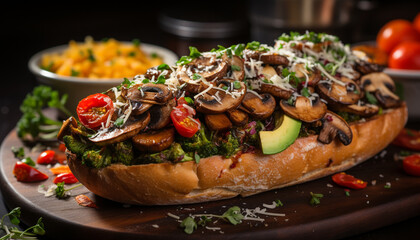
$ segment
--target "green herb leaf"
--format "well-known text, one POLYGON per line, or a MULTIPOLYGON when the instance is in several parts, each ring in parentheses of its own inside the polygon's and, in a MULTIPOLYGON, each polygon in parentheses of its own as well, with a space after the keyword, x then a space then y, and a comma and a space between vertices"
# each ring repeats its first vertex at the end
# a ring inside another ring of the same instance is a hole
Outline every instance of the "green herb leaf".
POLYGON ((323 198, 323 194, 310 192, 311 196, 310 204, 313 206, 320 204, 320 199, 323 198))
POLYGON ((281 207, 285 205, 279 200, 275 200, 276 206, 277 207, 281 207))
POLYGON ((29 157, 27 157, 21 160, 21 161, 26 164, 34 167, 36 166, 36 163, 29 157))
POLYGON ((61 182, 56 184, 57 186, 57 188, 55 190, 55 194, 57 198, 62 199, 66 197, 65 192, 64 186, 64 182, 61 182))
POLYGON ((241 209, 237 206, 235 206, 230 208, 221 216, 224 218, 228 220, 231 224, 235 225, 239 224, 244 217, 241 213, 241 209))
POLYGON ((233 71, 241 71, 241 67, 236 65, 231 65, 232 72, 233 71))
POLYGON ((22 159, 25 157, 24 148, 22 147, 17 148, 13 146, 12 146, 11 150, 13 153, 15 157, 15 158, 22 159))
POLYGON ((199 163, 201 158, 197 152, 195 152, 194 157, 195 162, 198 164, 199 163))
POLYGON ((19 207, 14 208, 11 212, 9 212, 8 216, 10 220, 11 223, 15 225, 18 225, 20 222, 19 217, 20 219, 21 212, 21 208, 19 207))
POLYGON ((163 63, 163 64, 160 65, 156 68, 161 71, 165 70, 169 70, 170 68, 168 64, 163 63))
POLYGON ((190 52, 190 55, 188 55, 192 58, 197 58, 201 56, 201 54, 196 47, 194 47, 190 46, 189 48, 190 52))
POLYGON ((46 231, 45 232, 43 221, 42 223, 42 218, 41 216, 38 220, 36 225, 34 225, 32 230, 33 232, 34 233, 38 235, 45 235, 46 231))
POLYGON ((202 78, 202 76, 200 74, 196 73, 194 73, 193 76, 193 80, 197 80, 202 78))
POLYGON ((75 70, 72 68, 71 70, 71 74, 70 75, 74 77, 76 77, 80 75, 80 72, 75 70))
POLYGON ((150 80, 146 78, 142 80, 142 84, 143 82, 145 84, 150 82, 150 80))
POLYGON ((211 218, 210 218, 206 216, 201 216, 199 222, 198 220, 198 225, 203 226, 203 227, 206 226, 208 222, 211 222, 211 218))
POLYGON ((89 48, 87 51, 88 51, 88 60, 92 62, 95 62, 96 60, 96 59, 93 53, 93 50, 89 48))
POLYGON ((164 75, 159 75, 159 76, 156 82, 154 83, 157 84, 165 84, 166 80, 164 75))
POLYGON ((194 104, 194 100, 192 98, 188 97, 184 97, 184 99, 189 105, 193 105, 194 104))
POLYGON ((375 96, 370 93, 371 92, 365 91, 365 95, 368 102, 371 104, 377 105, 378 102, 375 96))
POLYGON ((240 89, 241 87, 241 83, 238 81, 234 81, 233 84, 234 89, 240 89))
POLYGON ((193 218, 191 217, 186 217, 181 223, 180 225, 183 229, 184 227, 184 232, 188 234, 192 234, 195 229, 197 229, 197 224, 193 218))
POLYGON ((310 97, 311 95, 308 88, 307 87, 303 87, 305 88, 302 88, 301 92, 302 96, 306 97, 310 97))
POLYGON ((123 117, 119 117, 121 118, 116 119, 114 123, 115 126, 120 127, 124 124, 124 118, 123 117))

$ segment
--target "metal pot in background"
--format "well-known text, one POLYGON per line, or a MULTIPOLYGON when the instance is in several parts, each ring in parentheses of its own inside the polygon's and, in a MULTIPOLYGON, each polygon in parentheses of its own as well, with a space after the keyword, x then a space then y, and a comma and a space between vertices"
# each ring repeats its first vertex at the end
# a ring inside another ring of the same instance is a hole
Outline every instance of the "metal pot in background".
POLYGON ((302 33, 306 31, 326 32, 332 34, 338 35, 341 39, 345 41, 350 39, 351 31, 349 31, 351 23, 351 16, 355 3, 351 0, 249 0, 249 14, 251 30, 251 39, 259 41, 268 44, 272 44, 274 40, 283 33, 288 33, 291 31, 296 31, 302 33))
POLYGON ((175 52, 180 56, 189 55, 189 46, 197 47, 201 51, 208 51, 220 45, 227 47, 239 43, 244 43, 249 41, 248 21, 246 13, 246 5, 240 1, 222 1, 218 0, 208 5, 203 2, 206 5, 201 8, 197 8, 198 1, 190 4, 175 4, 172 6, 168 6, 159 14, 159 24, 164 33, 163 38, 164 46, 175 52))

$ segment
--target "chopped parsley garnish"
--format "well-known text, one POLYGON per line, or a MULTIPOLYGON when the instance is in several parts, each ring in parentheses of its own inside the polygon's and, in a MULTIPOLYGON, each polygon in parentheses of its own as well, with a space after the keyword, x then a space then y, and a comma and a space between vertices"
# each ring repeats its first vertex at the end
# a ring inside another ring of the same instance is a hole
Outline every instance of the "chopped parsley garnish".
POLYGON ((310 97, 311 95, 308 88, 307 87, 303 87, 305 88, 302 88, 301 92, 302 96, 306 97, 310 97))
POLYGON ((276 201, 275 199, 276 207, 283 207, 284 205, 281 201, 277 199, 276 201))
POLYGON ((165 84, 166 80, 164 75, 159 75, 159 76, 156 82, 154 83, 157 84, 165 84))
POLYGON ((257 41, 253 41, 248 43, 247 44, 245 48, 245 49, 249 49, 255 51, 265 51, 269 49, 265 48, 267 47, 261 46, 261 43, 257 41))
POLYGON ((154 52, 150 54, 150 56, 152 59, 159 58, 159 55, 155 52, 154 52))
POLYGON ((371 92, 365 91, 365 95, 368 102, 371 104, 377 105, 378 102, 375 96, 370 93, 371 92))
POLYGON ((74 77, 79 76, 80 72, 75 70, 72 68, 71 70, 71 74, 70 75, 74 77))
POLYGON ((116 119, 114 123, 115 126, 120 127, 124 124, 124 118, 123 117, 119 117, 121 118, 116 119))
POLYGON ((311 196, 310 204, 313 206, 319 205, 320 203, 320 199, 324 197, 324 195, 323 194, 310 192, 311 196))
POLYGON ((232 72, 233 71, 241 71, 241 67, 236 65, 231 65, 232 72))
POLYGON ((189 105, 193 105, 194 104, 194 100, 192 98, 188 97, 184 97, 184 99, 189 105))
POLYGON ((150 80, 146 78, 142 80, 142 84, 143 82, 145 84, 150 82, 150 80))
POLYGON ((233 84, 234 89, 240 89, 241 87, 241 85, 239 81, 234 81, 233 84))
POLYGON ((96 60, 96 59, 93 53, 92 49, 88 49, 87 52, 88 50, 88 60, 92 61, 90 62, 95 62, 96 60))
POLYGON ((179 59, 176 63, 178 65, 184 65, 190 63, 192 60, 201 56, 201 54, 198 50, 197 48, 191 46, 189 47, 190 53, 190 55, 188 56, 184 56, 179 59))
POLYGON ((131 86, 135 84, 135 83, 134 81, 130 81, 128 78, 124 78, 124 79, 120 86, 119 87, 120 90, 121 86, 125 86, 127 89, 131 87, 131 86))
POLYGON ((160 65, 156 68, 161 71, 165 70, 169 70, 170 68, 168 64, 163 63, 163 64, 160 65))
POLYGON ((202 78, 203 77, 199 74, 195 73, 193 75, 193 80, 197 80, 202 78))
POLYGON ((136 52, 134 51, 132 51, 128 53, 128 56, 131 57, 135 57, 136 56, 136 52))

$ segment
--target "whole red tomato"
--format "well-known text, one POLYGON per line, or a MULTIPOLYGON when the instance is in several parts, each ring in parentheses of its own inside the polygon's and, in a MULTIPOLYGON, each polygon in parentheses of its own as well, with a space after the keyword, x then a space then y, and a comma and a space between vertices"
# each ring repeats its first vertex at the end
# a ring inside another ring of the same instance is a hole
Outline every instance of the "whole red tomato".
POLYGON ((107 122, 108 117, 113 114, 114 110, 114 106, 112 101, 110 97, 104 94, 98 93, 89 96, 85 98, 80 101, 77 107, 77 114, 81 123, 85 126, 92 129, 97 129, 107 122))
POLYGON ((415 28, 418 32, 419 34, 420 32, 420 13, 418 13, 415 18, 413 22, 414 29, 415 28))
POLYGON ((382 27, 379 32, 377 36, 377 40, 376 41, 379 48, 385 52, 390 53, 393 49, 395 47, 400 43, 406 41, 420 41, 420 35, 415 29, 411 22, 406 20, 401 19, 397 19, 389 22, 382 27))
POLYGON ((388 64, 390 68, 399 69, 403 69, 420 70, 420 41, 418 42, 403 42, 396 46, 390 55, 388 64))
POLYGON ((416 155, 411 155, 404 158, 403 163, 403 169, 409 174, 415 176, 420 176, 420 155, 414 154, 416 155))

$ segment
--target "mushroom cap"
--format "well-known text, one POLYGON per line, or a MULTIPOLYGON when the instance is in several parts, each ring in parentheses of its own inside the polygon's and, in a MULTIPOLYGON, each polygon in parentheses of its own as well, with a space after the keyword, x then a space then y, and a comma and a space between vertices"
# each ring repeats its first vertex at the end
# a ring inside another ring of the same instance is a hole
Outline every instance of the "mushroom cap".
POLYGON ((186 71, 193 73, 196 73, 200 75, 208 81, 211 81, 215 79, 219 79, 223 78, 226 74, 228 69, 227 70, 228 64, 222 59, 218 59, 215 55, 207 56, 203 56, 203 55, 197 58, 196 58, 186 65, 186 66, 189 70, 186 71))
POLYGON ((327 108, 326 104, 321 101, 319 97, 316 97, 314 101, 306 97, 302 96, 297 96, 294 105, 290 105, 287 100, 281 100, 280 105, 284 112, 289 116, 293 118, 298 119, 305 122, 314 122, 321 119, 325 114, 327 112, 327 108))
POLYGON ((241 110, 237 109, 234 109, 227 111, 227 114, 232 123, 237 126, 242 126, 249 122, 248 121, 249 118, 247 113, 241 110))
POLYGON ((338 115, 328 110, 327 112, 321 121, 322 121, 323 125, 319 135, 318 136, 318 141, 325 144, 329 144, 338 136, 340 141, 345 145, 349 145, 352 141, 353 136, 352 131, 350 127, 346 121, 338 115))
POLYGON ((238 107, 244 97, 246 90, 246 85, 242 82, 237 82, 240 84, 240 88, 236 89, 231 89, 231 86, 234 81, 230 79, 225 79, 221 81, 220 80, 220 84, 228 87, 228 90, 224 91, 225 90, 214 89, 198 96, 195 101, 196 111, 206 114, 214 114, 223 113, 231 109, 238 107))
POLYGON ((378 113, 379 111, 379 107, 375 105, 369 104, 364 104, 360 105, 356 104, 351 104, 353 105, 344 105, 340 106, 337 110, 338 111, 346 112, 358 115, 364 117, 369 117, 374 115, 378 113))
POLYGON ((165 85, 163 84, 147 83, 145 84, 138 84, 134 85, 128 89, 126 96, 125 96, 128 100, 136 102, 142 102, 156 104, 162 104, 166 103, 169 99, 173 98, 172 91, 165 85))
POLYGON ((132 137, 137 134, 142 130, 149 124, 150 120, 150 114, 147 112, 139 116, 131 116, 123 126, 122 128, 112 127, 108 128, 103 132, 99 132, 95 135, 88 139, 91 141, 101 146, 124 141, 132 137))
POLYGON ((274 111, 276 106, 276 102, 274 97, 271 95, 267 93, 261 94, 262 95, 257 95, 251 92, 247 92, 244 97, 241 104, 244 107, 248 114, 255 118, 260 119, 265 119, 272 115, 274 111))
POLYGON ((289 65, 289 61, 287 58, 287 57, 280 55, 276 53, 263 53, 261 54, 260 55, 260 59, 263 63, 273 65, 280 65, 287 66, 289 65))
POLYGON ((398 96, 394 92, 396 88, 392 78, 388 75, 382 72, 375 72, 366 75, 361 78, 360 83, 364 90, 370 92, 375 93, 375 96, 379 102, 383 107, 388 108, 395 107, 400 105, 400 100, 398 96))
POLYGON ((133 145, 139 150, 143 152, 159 152, 167 148, 174 142, 175 138, 175 129, 173 127, 152 131, 143 132, 136 135, 132 138, 133 145))
POLYGON ((341 80, 344 84, 342 85, 336 82, 328 82, 324 81, 320 82, 316 85, 316 90, 320 95, 324 99, 328 101, 328 103, 332 105, 337 104, 343 104, 348 105, 357 103, 357 102, 362 96, 360 88, 354 81, 344 77, 342 77, 341 80))
POLYGON ((220 131, 229 129, 232 127, 232 123, 226 115, 227 114, 222 113, 220 114, 211 114, 205 115, 204 119, 205 119, 206 126, 208 126, 210 130, 215 131, 220 131))

